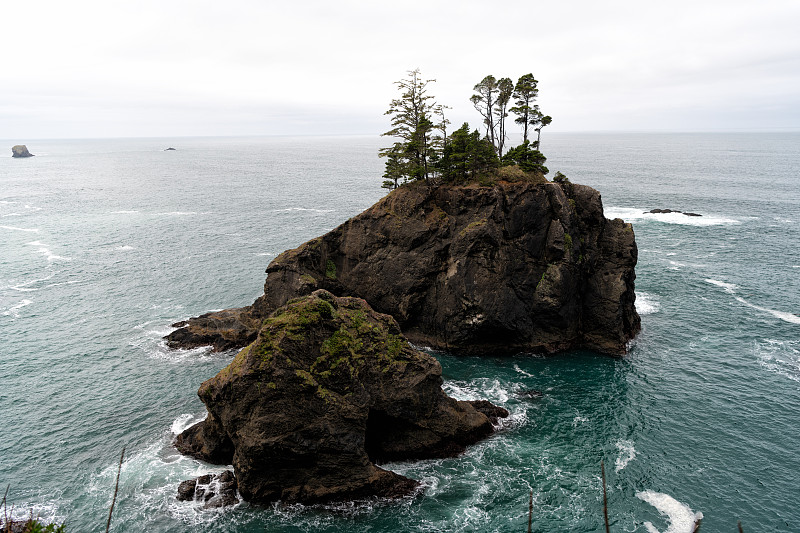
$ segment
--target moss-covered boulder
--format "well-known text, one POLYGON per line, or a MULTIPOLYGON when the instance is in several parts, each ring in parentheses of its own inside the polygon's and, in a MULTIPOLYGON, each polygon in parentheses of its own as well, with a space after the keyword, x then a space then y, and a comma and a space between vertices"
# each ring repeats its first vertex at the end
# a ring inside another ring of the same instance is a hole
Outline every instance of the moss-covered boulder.
POLYGON ((417 482, 375 466, 377 461, 454 456, 494 430, 489 417, 508 414, 485 401, 476 405, 450 398, 442 390, 441 366, 431 355, 412 349, 391 316, 374 312, 362 298, 336 297, 322 289, 277 309, 263 323, 256 340, 242 350, 226 368, 201 385, 198 394, 208 408, 208 419, 182 432, 175 444, 181 452, 213 463, 233 464, 241 495, 248 501, 263 502, 278 500, 308 503, 373 496, 393 497, 409 494, 417 488, 417 482))

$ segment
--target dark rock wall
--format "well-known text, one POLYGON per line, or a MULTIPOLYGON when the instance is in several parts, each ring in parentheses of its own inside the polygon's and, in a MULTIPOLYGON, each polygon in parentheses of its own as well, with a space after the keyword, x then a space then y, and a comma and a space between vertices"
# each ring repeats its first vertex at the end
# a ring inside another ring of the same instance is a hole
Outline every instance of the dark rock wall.
POLYGON ((485 353, 520 350, 551 351, 582 347, 613 353, 624 353, 626 344, 639 330, 639 319, 634 306, 634 285, 637 250, 631 225, 605 219, 599 192, 589 187, 570 184, 509 184, 495 187, 442 187, 429 194, 425 187, 402 188, 329 233, 281 255, 269 265, 264 295, 256 306, 271 310, 294 296, 322 287, 336 294, 359 296, 377 310, 394 316, 407 336, 413 341, 460 353, 485 353))
POLYGON ((362 213, 323 236, 281 254, 268 266, 264 294, 249 309, 237 310, 243 317, 235 327, 226 324, 232 316, 211 314, 170 336, 171 346, 188 346, 187 339, 198 338, 206 345, 214 335, 246 344, 255 332, 247 325, 296 297, 323 288, 341 296, 355 296, 365 299, 375 310, 393 315, 410 341, 459 353, 483 353, 525 351, 556 351, 581 347, 620 355, 641 327, 634 305, 634 285, 637 250, 632 225, 604 218, 600 193, 589 187, 569 183, 555 184, 504 183, 493 187, 440 187, 431 191, 421 184, 401 187, 362 213), (208 323, 218 319, 220 326, 216 332, 208 323))

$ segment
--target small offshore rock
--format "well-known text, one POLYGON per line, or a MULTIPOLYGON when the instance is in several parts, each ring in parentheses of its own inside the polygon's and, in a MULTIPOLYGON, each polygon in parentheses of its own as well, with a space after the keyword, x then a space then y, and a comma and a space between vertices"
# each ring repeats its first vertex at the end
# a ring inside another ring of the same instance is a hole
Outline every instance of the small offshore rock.
POLYGON ((33 157, 34 154, 30 153, 25 145, 16 145, 12 147, 12 157, 16 158, 20 158, 33 157))
POLYGON ((238 504, 239 500, 237 496, 237 481, 232 471, 227 470, 219 474, 207 474, 194 479, 181 482, 178 488, 177 500, 182 501, 193 501, 202 502, 205 509, 216 508, 238 504))
POLYGON ((643 212, 646 214, 660 214, 677 213, 682 214, 686 216, 691 216, 696 217, 703 216, 700 214, 689 212, 683 212, 678 210, 666 209, 651 209, 653 210, 643 212))
POLYGON ((542 391, 534 389, 527 390, 521 391, 517 393, 517 397, 524 398, 535 399, 542 398, 544 394, 542 391))
POLYGON ((176 151, 176 148, 172 147, 169 147, 164 150, 165 151, 176 151))

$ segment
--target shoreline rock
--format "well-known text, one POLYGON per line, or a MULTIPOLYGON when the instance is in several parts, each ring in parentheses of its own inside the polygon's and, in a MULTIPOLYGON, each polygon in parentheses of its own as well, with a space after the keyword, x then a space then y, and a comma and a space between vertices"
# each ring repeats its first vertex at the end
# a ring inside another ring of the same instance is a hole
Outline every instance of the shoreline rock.
POLYGON ((322 289, 308 296, 293 300, 265 320, 255 341, 239 352, 229 365, 200 386, 198 394, 208 409, 208 418, 179 434, 174 444, 180 452, 214 464, 232 464, 241 496, 249 502, 264 503, 273 501, 319 503, 375 496, 395 498, 415 493, 420 483, 375 465, 388 461, 459 456, 467 446, 494 433, 491 418, 508 416, 508 411, 484 401, 470 403, 449 398, 442 390, 441 366, 432 355, 412 349, 392 317, 375 311, 362 299, 336 296, 322 289))
POLYGON ((209 313, 190 321, 165 338, 172 349, 210 344, 216 348, 246 345, 254 336, 258 324, 273 311, 290 300, 322 288, 340 296, 353 296, 365 299, 376 311, 392 315, 411 342, 459 354, 490 354, 520 352, 553 352, 584 348, 612 354, 626 354, 627 344, 640 330, 640 319, 635 309, 634 279, 638 254, 632 226, 619 219, 605 219, 600 194, 590 187, 569 183, 503 183, 493 186, 442 186, 431 190, 419 183, 403 186, 330 232, 279 255, 268 265, 264 293, 249 307, 209 313))
POLYGON ((216 508, 238 504, 239 500, 237 496, 237 482, 234 474, 230 469, 218 474, 206 474, 193 479, 181 482, 178 488, 177 501, 189 501, 202 502, 205 509, 216 508))
POLYGON ((25 145, 16 145, 12 147, 12 158, 23 158, 32 157, 35 155, 30 153, 25 145))

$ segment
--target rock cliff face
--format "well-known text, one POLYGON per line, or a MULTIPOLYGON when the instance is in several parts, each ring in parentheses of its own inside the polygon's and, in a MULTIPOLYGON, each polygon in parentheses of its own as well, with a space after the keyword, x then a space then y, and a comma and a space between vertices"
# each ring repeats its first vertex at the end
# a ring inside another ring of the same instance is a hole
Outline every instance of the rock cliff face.
POLYGON ((379 461, 453 456, 463 451, 465 446, 493 433, 490 417, 507 416, 508 412, 487 402, 457 402, 442 391, 441 365, 430 355, 411 349, 393 317, 375 312, 362 299, 337 297, 321 289, 309 296, 293 300, 266 319, 255 341, 238 353, 229 366, 201 385, 198 394, 208 408, 208 418, 179 435, 175 444, 181 452, 213 463, 233 464, 240 493, 247 501, 321 502, 371 496, 399 497, 414 491, 419 483, 374 465, 379 461))
POLYGON ((604 218, 600 194, 590 187, 567 183, 502 183, 492 187, 468 186, 444 186, 431 190, 419 184, 399 188, 373 206, 327 234, 281 254, 268 267, 264 294, 251 307, 204 315, 167 337, 173 348, 204 344, 245 345, 254 334, 253 324, 287 301, 321 288, 341 296, 356 296, 364 299, 377 311, 393 315, 410 341, 458 353, 545 352, 584 348, 615 354, 625 353, 627 344, 641 328, 634 304, 634 285, 637 250, 632 225, 604 218))

